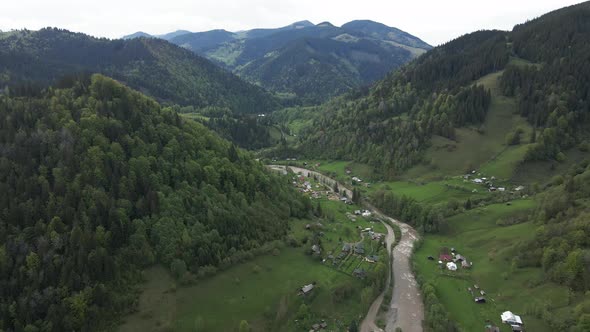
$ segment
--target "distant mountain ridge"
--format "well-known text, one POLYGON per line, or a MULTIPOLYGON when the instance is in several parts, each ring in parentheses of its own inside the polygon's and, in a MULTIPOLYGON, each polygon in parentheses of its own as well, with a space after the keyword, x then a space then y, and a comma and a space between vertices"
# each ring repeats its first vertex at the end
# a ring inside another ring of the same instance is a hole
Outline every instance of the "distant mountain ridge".
MULTIPOLYGON (((350 21, 339 28, 328 22, 322 22, 316 25, 308 21, 300 21, 276 29, 257 29, 235 32, 220 30, 179 34, 168 40, 173 43, 190 50, 215 62, 249 81, 288 98, 293 98, 305 104, 314 104, 359 87, 370 84, 383 77, 387 73, 433 48, 420 39, 399 29, 368 20, 350 21)), ((124 38, 147 37, 143 34, 137 33, 124 38)))
POLYGON ((19 31, 0 34, 0 86, 26 84, 46 86, 54 83, 65 76, 83 73, 101 73, 112 77, 161 101, 198 108, 211 107, 228 108, 237 113, 266 113, 278 108, 277 100, 261 88, 243 81, 234 75, 216 66, 208 60, 182 48, 163 40, 154 38, 139 38, 128 40, 117 40, 99 39, 80 33, 75 33, 65 30, 48 28, 37 31, 19 31))

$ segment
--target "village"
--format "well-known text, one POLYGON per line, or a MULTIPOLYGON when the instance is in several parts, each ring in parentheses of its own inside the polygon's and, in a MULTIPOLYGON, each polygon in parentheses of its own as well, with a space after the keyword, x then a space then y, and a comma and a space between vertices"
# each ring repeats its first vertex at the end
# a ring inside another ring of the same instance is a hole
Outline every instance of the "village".
MULTIPOLYGON (((507 192, 511 194, 522 194, 525 188, 526 187, 519 185, 509 189, 507 185, 498 185, 499 180, 494 176, 486 176, 485 174, 479 173, 474 170, 467 174, 462 176, 464 182, 469 182, 474 184, 479 185, 485 188, 490 192, 507 192)), ((478 192, 478 189, 473 189, 473 192, 478 192)))
MULTIPOLYGON (((386 229, 370 210, 360 208, 346 195, 346 191, 339 192, 332 183, 323 183, 320 178, 310 173, 298 173, 291 176, 292 185, 311 200, 321 202, 321 208, 325 215, 313 222, 309 222, 303 225, 299 234, 302 238, 307 239, 307 247, 306 252, 320 264, 348 275, 353 278, 363 282, 375 271, 377 264, 383 264, 387 262, 387 252, 385 248, 385 239, 386 229)), ((301 285, 296 294, 304 298, 313 298, 319 286, 311 280, 308 284, 301 285)), ((325 321, 319 321, 311 325, 310 332, 326 330, 329 324, 325 321)))
MULTIPOLYGON (((441 247, 439 251, 438 260, 431 254, 426 258, 430 261, 436 261, 441 274, 445 276, 459 278, 469 280, 470 278, 468 271, 473 268, 474 262, 469 260, 466 256, 460 254, 456 248, 441 247)), ((475 304, 484 305, 490 301, 494 303, 495 301, 484 289, 480 284, 474 283, 465 289, 475 304)), ((517 332, 524 331, 524 324, 520 316, 514 314, 510 311, 504 311, 500 316, 502 323, 509 325, 511 330, 517 332)), ((500 328, 492 323, 488 320, 485 325, 485 332, 500 332, 500 328)))

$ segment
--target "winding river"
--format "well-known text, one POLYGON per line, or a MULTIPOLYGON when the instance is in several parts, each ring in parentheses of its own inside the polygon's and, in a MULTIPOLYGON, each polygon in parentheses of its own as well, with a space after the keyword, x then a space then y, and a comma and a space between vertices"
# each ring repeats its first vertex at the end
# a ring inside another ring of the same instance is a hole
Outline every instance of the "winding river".
MULTIPOLYGON (((382 219, 385 226, 388 232, 386 239, 387 247, 391 261, 392 272, 388 275, 387 286, 391 281, 392 274, 394 283, 389 308, 384 319, 386 323, 385 332, 394 332, 397 327, 401 328, 403 332, 422 332, 422 322, 424 318, 424 309, 420 291, 411 267, 411 257, 414 244, 419 238, 418 233, 409 225, 386 215, 367 202, 363 202, 364 206, 382 219), (397 225, 401 230, 401 239, 392 251, 391 246, 395 239, 393 230, 389 223, 397 225)), ((300 173, 307 176, 309 174, 316 177, 331 188, 337 183, 339 192, 346 192, 347 197, 352 197, 352 191, 342 184, 333 179, 318 172, 300 167, 276 165, 267 165, 270 169, 288 174, 287 167, 295 173, 300 173)), ((383 331, 375 323, 386 291, 389 287, 375 299, 360 326, 360 332, 383 331)))

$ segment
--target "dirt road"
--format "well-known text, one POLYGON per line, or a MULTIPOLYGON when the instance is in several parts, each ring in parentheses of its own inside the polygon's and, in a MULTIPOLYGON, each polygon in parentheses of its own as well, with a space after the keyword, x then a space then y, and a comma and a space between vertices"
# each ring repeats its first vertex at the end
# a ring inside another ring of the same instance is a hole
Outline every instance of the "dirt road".
MULTIPOLYGON (((389 287, 386 288, 374 301, 370 307, 367 314, 363 320, 360 325, 360 332, 383 331, 375 324, 385 293, 389 287)), ((391 250, 391 246, 394 242, 395 238, 394 232, 391 226, 384 222, 385 227, 387 228, 387 232, 386 241, 388 253, 391 258, 392 255, 391 250)), ((392 273, 390 264, 390 268, 386 285, 390 285, 392 273)))
MULTIPOLYGON (((412 249, 416 240, 418 240, 418 234, 411 226, 387 216, 370 204, 365 202, 366 207, 379 217, 387 220, 401 228, 402 237, 400 241, 393 251, 389 251, 394 240, 393 228, 384 222, 388 232, 386 239, 388 251, 392 260, 391 266, 393 269, 394 285, 387 315, 386 332, 394 332, 397 327, 401 328, 403 332, 422 332, 422 322, 424 318, 424 309, 420 291, 410 266, 411 262, 412 249)), ((360 327, 361 332, 383 331, 374 324, 384 296, 383 292, 374 301, 360 327)), ((296 173, 315 175, 321 181, 333 187, 336 180, 314 171, 303 168, 288 166, 296 173)), ((351 198, 353 192, 338 182, 339 192, 345 191, 351 198)), ((287 173, 285 166, 269 165, 271 169, 287 173)), ((392 273, 389 273, 387 285, 389 285, 392 273)))

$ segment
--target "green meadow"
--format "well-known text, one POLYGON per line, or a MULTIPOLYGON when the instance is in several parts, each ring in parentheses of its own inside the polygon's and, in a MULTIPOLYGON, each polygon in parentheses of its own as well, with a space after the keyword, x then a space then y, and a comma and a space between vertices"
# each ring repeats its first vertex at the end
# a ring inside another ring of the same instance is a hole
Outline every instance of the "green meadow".
POLYGON ((528 331, 549 332, 544 322, 532 314, 534 306, 543 306, 548 305, 554 310, 568 310, 570 306, 570 291, 565 287, 542 282, 541 269, 531 268, 521 269, 513 266, 512 261, 516 243, 533 238, 536 229, 535 225, 529 222, 508 226, 500 226, 496 224, 498 220, 526 212, 536 206, 533 200, 518 200, 509 204, 495 204, 471 210, 453 217, 449 219, 449 232, 445 234, 429 235, 425 236, 422 244, 415 254, 413 260, 418 277, 433 283, 439 298, 449 312, 451 318, 458 323, 463 331, 482 331, 487 320, 494 322, 503 332, 512 330, 506 325, 501 325, 500 313, 509 310, 522 316, 528 331), (454 248, 474 264, 471 269, 463 269, 453 272, 440 268, 437 260, 442 247, 454 248), (486 292, 487 304, 478 304, 474 302, 474 297, 467 291, 470 286, 473 290, 476 284, 486 292), (427 256, 435 256, 435 261, 428 260, 427 256))
POLYGON ((304 255, 300 249, 285 248, 277 255, 267 255, 233 267, 193 286, 176 288, 174 281, 163 267, 154 267, 145 272, 147 283, 140 299, 139 312, 127 318, 120 331, 156 330, 167 331, 237 331, 241 320, 247 320, 254 331, 263 331, 275 328, 285 331, 296 331, 302 328, 294 323, 293 317, 302 303, 306 303, 315 317, 325 319, 332 327, 340 321, 348 323, 350 318, 361 314, 358 298, 352 297, 345 301, 335 303, 331 295, 333 290, 345 283, 352 283, 355 288, 362 289, 361 281, 317 262, 309 256, 304 255), (318 283, 312 300, 298 296, 298 288, 312 282, 318 283))
MULTIPOLYGON (((335 256, 340 253, 343 243, 355 243, 363 240, 367 255, 376 255, 385 261, 386 253, 383 246, 368 237, 361 239, 361 229, 372 228, 376 232, 385 233, 386 229, 381 223, 370 217, 353 216, 360 207, 323 198, 313 200, 314 209, 319 203, 325 216, 321 219, 311 220, 290 220, 290 234, 304 245, 296 248, 287 247, 219 272, 215 275, 189 286, 179 286, 165 268, 160 266, 153 267, 144 271, 145 282, 142 286, 138 309, 135 314, 126 317, 119 331, 238 331, 241 320, 246 320, 254 331, 294 331, 309 330, 311 325, 324 320, 335 330, 344 330, 353 318, 359 320, 365 313, 360 294, 365 285, 363 281, 351 275, 355 268, 360 268, 370 272, 375 266, 356 255, 349 255, 337 265, 321 261, 331 252, 335 256), (312 257, 306 253, 308 240, 321 231, 322 257, 312 257), (309 309, 310 319, 296 322, 299 309, 304 302, 309 309), (317 285, 310 296, 301 296, 297 293, 301 287, 313 282, 317 285), (349 289, 349 294, 343 298, 335 298, 334 293, 343 288, 349 289), (315 225, 313 230, 305 229, 308 224, 315 225), (315 228, 319 220, 322 228, 315 228)), ((324 189, 312 179, 305 179, 312 183, 315 189, 324 189)))

